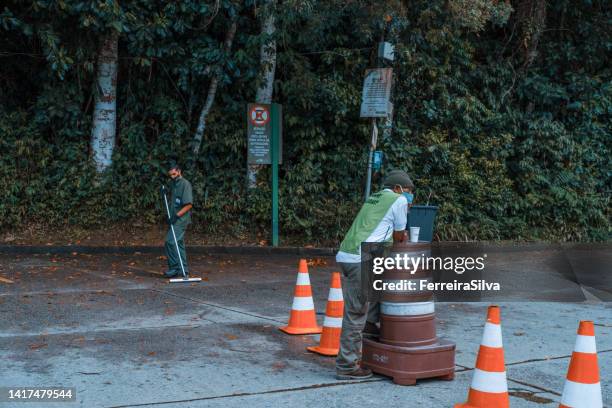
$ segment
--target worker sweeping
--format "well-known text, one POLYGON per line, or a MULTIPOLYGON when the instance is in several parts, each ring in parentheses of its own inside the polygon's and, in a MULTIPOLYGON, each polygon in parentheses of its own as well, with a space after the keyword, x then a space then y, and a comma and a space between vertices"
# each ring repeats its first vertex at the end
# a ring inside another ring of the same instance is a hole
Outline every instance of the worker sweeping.
POLYGON ((379 307, 378 302, 368 302, 368 288, 365 282, 371 272, 364 267, 362 272, 362 261, 361 244, 365 242, 402 242, 407 239, 406 230, 408 206, 412 204, 414 184, 407 173, 401 170, 392 170, 384 180, 384 189, 370 196, 363 205, 341 244, 336 259, 342 271, 342 288, 344 300, 344 309, 339 352, 336 361, 336 377, 341 380, 364 379, 372 376, 371 370, 360 367, 362 340, 362 335, 378 335, 378 324, 379 307))
POLYGON ((188 267, 184 241, 184 236, 187 228, 191 221, 191 213, 193 206, 193 196, 191 183, 183 177, 181 168, 178 164, 174 163, 169 166, 168 175, 172 180, 170 184, 170 202, 168 203, 166 186, 162 186, 162 193, 165 204, 169 228, 168 232, 166 236, 165 247, 168 263, 168 271, 164 273, 164 277, 173 278, 179 275, 185 280, 189 280, 189 271, 188 267))

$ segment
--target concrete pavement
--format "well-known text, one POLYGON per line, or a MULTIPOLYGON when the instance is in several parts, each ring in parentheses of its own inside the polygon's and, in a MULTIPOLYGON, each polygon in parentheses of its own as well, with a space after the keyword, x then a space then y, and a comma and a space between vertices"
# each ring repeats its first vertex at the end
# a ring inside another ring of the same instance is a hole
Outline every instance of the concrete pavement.
MULTIPOLYGON (((424 380, 413 387, 401 387, 379 375, 362 383, 337 381, 334 376, 334 359, 305 352, 305 346, 316 344, 318 336, 287 336, 276 328, 287 322, 298 260, 295 256, 265 255, 198 255, 191 258, 192 270, 203 277, 201 284, 169 284, 158 275, 163 269, 164 260, 150 254, 73 254, 3 254, 0 260, 0 386, 71 386, 77 388, 77 403, 53 404, 48 406, 118 407, 147 406, 178 407, 256 407, 285 406, 342 407, 357 403, 388 407, 450 407, 466 398, 485 319, 487 303, 437 303, 439 334, 457 342, 457 372, 455 381, 424 380)), ((594 302, 573 303, 509 302, 502 304, 502 324, 512 407, 556 407, 559 401, 579 319, 595 320, 604 403, 612 403, 612 309, 608 303, 594 302)), ((322 322, 330 272, 336 269, 332 258, 320 258, 310 270, 316 307, 322 322)), ((540 257, 548 255, 538 250, 531 263, 541 269, 540 257)), ((508 253, 526 265, 525 254, 508 253)), ((20 403, 2 406, 24 406, 20 403)))

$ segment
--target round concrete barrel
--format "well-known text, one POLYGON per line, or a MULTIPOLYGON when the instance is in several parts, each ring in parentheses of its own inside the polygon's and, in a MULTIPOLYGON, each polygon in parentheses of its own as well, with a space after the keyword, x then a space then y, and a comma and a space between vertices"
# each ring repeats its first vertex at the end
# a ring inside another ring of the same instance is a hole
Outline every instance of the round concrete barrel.
POLYGON ((435 309, 432 292, 425 289, 421 291, 421 282, 432 282, 432 273, 425 267, 424 262, 431 254, 431 248, 429 243, 407 243, 395 243, 387 257, 400 258, 399 268, 385 269, 382 277, 383 287, 380 304, 380 343, 408 347, 431 345, 437 342, 435 323, 435 309), (411 259, 421 259, 420 263, 415 270, 411 259), (408 263, 403 262, 407 259, 408 263))

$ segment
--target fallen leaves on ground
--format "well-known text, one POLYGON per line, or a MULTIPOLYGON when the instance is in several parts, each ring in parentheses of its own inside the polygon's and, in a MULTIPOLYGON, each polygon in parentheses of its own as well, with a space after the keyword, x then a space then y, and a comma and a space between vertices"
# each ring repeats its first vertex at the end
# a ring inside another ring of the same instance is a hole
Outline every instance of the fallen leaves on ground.
POLYGON ((33 343, 35 344, 30 344, 29 347, 32 350, 36 350, 47 347, 49 345, 46 343, 33 343))
POLYGON ((7 278, 5 278, 1 276, 0 277, 0 282, 9 284, 13 284, 14 282, 11 280, 7 278))
POLYGON ((78 337, 74 339, 73 338, 73 343, 78 343, 83 344, 86 340, 87 339, 83 336, 79 336, 81 337, 78 337))
POLYGON ((307 263, 308 266, 327 266, 328 264, 326 259, 320 258, 315 258, 308 260, 307 263))
POLYGON ((272 364, 272 367, 273 371, 280 371, 284 370, 287 366, 288 365, 284 362, 280 362, 280 361, 272 364))

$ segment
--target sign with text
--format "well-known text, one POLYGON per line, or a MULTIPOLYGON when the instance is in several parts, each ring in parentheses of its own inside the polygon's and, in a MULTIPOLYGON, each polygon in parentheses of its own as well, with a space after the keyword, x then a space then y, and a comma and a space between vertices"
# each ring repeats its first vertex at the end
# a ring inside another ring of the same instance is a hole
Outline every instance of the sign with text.
POLYGON ((392 80, 392 68, 379 68, 375 69, 367 69, 363 85, 361 106, 360 113, 360 117, 387 117, 389 110, 389 103, 391 94, 392 80))
MULTIPOLYGON (((272 118, 271 109, 271 105, 267 104, 248 104, 247 111, 247 127, 248 149, 248 156, 247 160, 248 164, 271 164, 270 144, 272 128, 272 120, 278 121, 279 137, 279 144, 281 140, 280 113, 278 118, 272 118)), ((279 163, 282 162, 282 147, 279 150, 279 163)))

